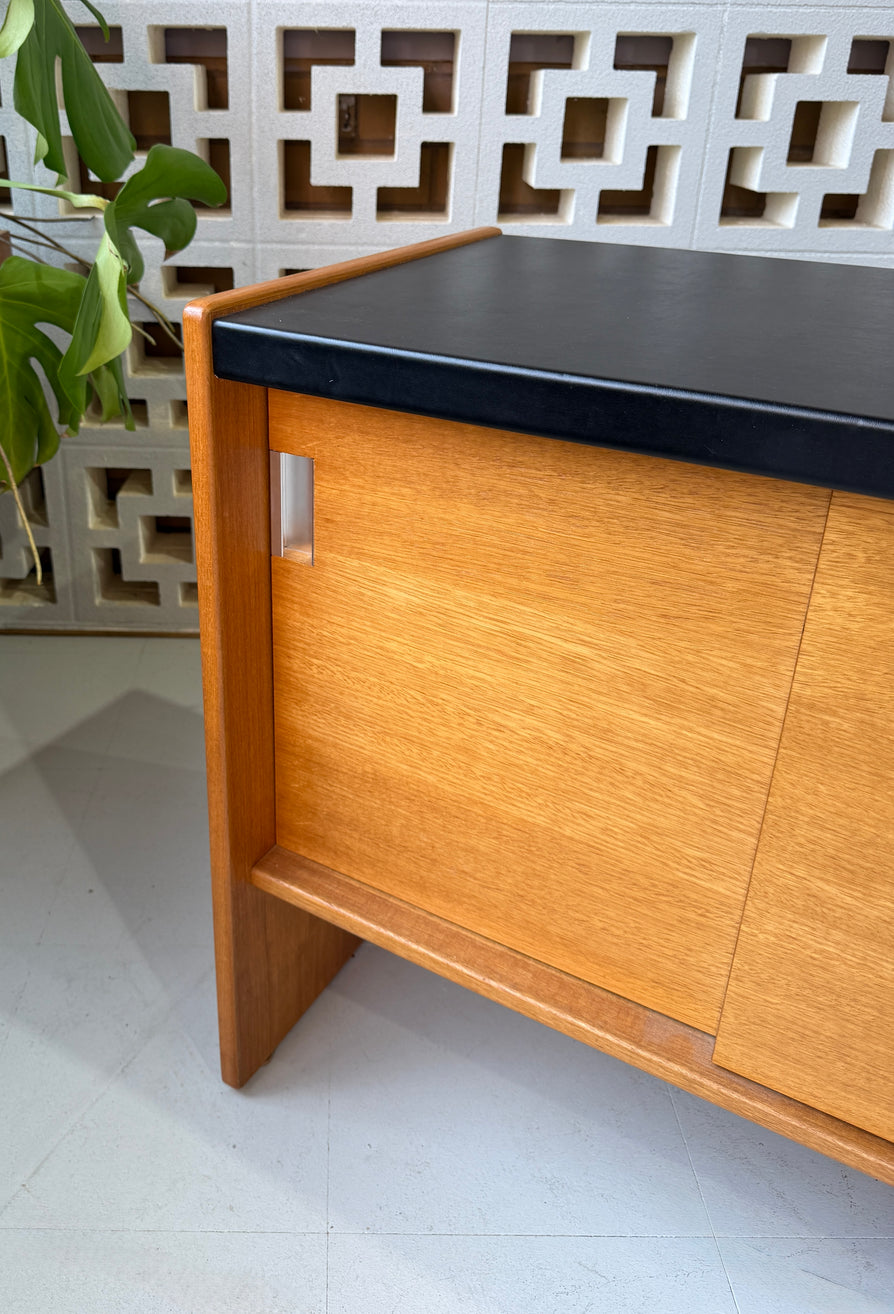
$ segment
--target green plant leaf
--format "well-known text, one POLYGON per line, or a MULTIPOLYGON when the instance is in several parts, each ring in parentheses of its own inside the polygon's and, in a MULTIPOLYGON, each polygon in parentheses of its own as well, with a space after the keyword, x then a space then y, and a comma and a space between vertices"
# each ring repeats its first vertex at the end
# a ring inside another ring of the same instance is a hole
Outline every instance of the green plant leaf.
POLYGON ((110 31, 107 23, 104 17, 96 7, 91 2, 91 0, 80 0, 96 19, 101 29, 104 41, 108 43, 110 36, 110 31))
POLYGON ((117 415, 123 415, 125 419, 125 428, 132 431, 136 428, 129 399, 126 394, 123 367, 123 359, 120 355, 112 361, 95 369, 89 377, 100 406, 100 418, 103 423, 117 415))
POLYGON ((91 208, 103 210, 109 205, 109 200, 96 194, 75 193, 59 187, 50 187, 18 182, 13 180, 0 178, 0 186, 32 191, 50 195, 67 200, 74 208, 91 208))
POLYGON ((89 377, 99 405, 101 422, 105 422, 120 411, 117 384, 109 365, 103 365, 94 370, 89 377))
POLYGON ((113 375, 117 385, 120 410, 125 419, 125 428, 129 431, 135 431, 136 425, 132 411, 131 404, 126 389, 123 360, 123 355, 110 362, 107 368, 113 375))
POLYGON ((120 255, 108 235, 104 234, 92 268, 87 279, 70 342, 60 367, 60 376, 66 386, 74 387, 74 380, 100 369, 121 355, 130 343, 132 331, 127 311, 125 269, 120 255))
MULTIPOLYGON (((70 126, 79 154, 95 176, 104 181, 116 181, 134 157, 135 142, 78 37, 59 0, 31 0, 34 11, 33 24, 18 50, 14 87, 14 107, 38 132, 38 158, 59 175, 67 176, 67 168, 63 153, 56 89, 56 60, 61 62, 63 97, 70 126)), ((97 12, 91 4, 86 5, 93 14, 97 12)))
POLYGON ((10 0, 2 27, 0 27, 0 58, 4 58, 17 51, 28 35, 34 22, 34 0, 10 0))
POLYGON ((189 200, 197 200, 209 205, 220 205, 226 198, 226 186, 210 165, 191 152, 158 143, 150 149, 144 166, 127 180, 115 199, 107 206, 104 216, 106 230, 123 257, 128 272, 127 283, 138 283, 143 276, 144 262, 130 228, 138 227, 162 239, 167 253, 182 250, 194 236, 197 222, 195 211, 189 200))
POLYGON ((86 406, 88 392, 86 378, 67 381, 60 378, 61 351, 38 326, 45 323, 72 332, 87 282, 82 275, 11 256, 0 265, 0 429, 16 482, 21 483, 33 466, 49 459, 59 447, 59 431, 53 421, 34 362, 40 366, 54 393, 58 407, 58 425, 76 428, 86 406))

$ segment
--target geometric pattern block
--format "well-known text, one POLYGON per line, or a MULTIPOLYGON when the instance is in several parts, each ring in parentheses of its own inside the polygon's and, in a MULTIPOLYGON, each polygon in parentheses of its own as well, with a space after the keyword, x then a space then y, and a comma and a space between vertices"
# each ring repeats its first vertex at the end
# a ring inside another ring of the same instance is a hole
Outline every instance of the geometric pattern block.
MULTIPOLYGON (((32 566, 11 498, 0 498, 0 626, 9 627, 195 630, 195 565, 184 557, 184 537, 191 543, 191 524, 177 528, 191 513, 191 497, 155 492, 142 517, 135 516, 136 500, 126 499, 120 528, 86 527, 84 508, 85 452, 93 448, 92 465, 150 469, 154 489, 165 490, 173 469, 189 471, 189 455, 185 385, 178 355, 161 354, 137 336, 126 358, 125 372, 137 427, 131 434, 117 421, 103 426, 86 421, 77 436, 64 438, 61 455, 40 473, 46 488, 45 513, 35 526, 35 538, 50 552, 51 569, 40 606, 32 585, 13 585, 32 566)), ((197 236, 186 252, 172 258, 161 272, 151 262, 141 290, 176 324, 189 300, 208 291, 256 280, 249 128, 251 118, 247 6, 210 0, 198 14, 171 3, 104 3, 102 9, 114 32, 109 47, 97 40, 86 8, 71 2, 65 6, 102 61, 102 76, 125 113, 143 151, 157 139, 200 152, 230 179, 231 202, 222 211, 200 210, 197 236)), ((11 62, 0 66, 0 131, 14 176, 29 177, 34 135, 12 116, 11 62)), ((74 254, 93 255, 101 229, 99 220, 81 212, 52 231, 74 254)), ((58 218, 66 209, 50 198, 17 192, 3 209, 58 218)), ((131 301, 136 320, 148 326, 164 352, 167 348, 148 311, 131 301)), ((147 254, 161 251, 155 238, 139 235, 147 254)), ((97 188, 90 176, 81 179, 85 187, 97 188)))
MULTIPOLYGON (((257 253, 258 282, 313 268, 371 255, 382 248, 378 246, 328 243, 329 244, 276 242, 259 245, 257 253)), ((402 228, 396 236, 402 233, 402 228)))
POLYGON ((581 30, 582 9, 562 3, 536 8, 515 3, 490 10, 484 118, 488 125, 480 169, 477 222, 497 221, 508 232, 590 240, 689 245, 695 220, 698 177, 701 169, 721 26, 717 13, 663 5, 623 8, 623 22, 592 23, 591 30, 581 30))
POLYGON ((26 511, 41 561, 43 580, 38 586, 32 552, 14 500, 8 493, 0 497, 0 629, 43 624, 50 616, 54 622, 72 623, 75 613, 69 566, 70 558, 65 499, 63 493, 61 468, 57 463, 33 472, 20 487, 21 499, 26 511))
MULTIPOLYGON (((78 0, 65 0, 144 150, 160 139, 204 153, 229 181, 229 204, 221 211, 199 210, 196 240, 161 273, 151 263, 141 291, 176 322, 193 296, 343 260, 472 226, 498 222, 509 233, 761 253, 894 267, 894 14, 887 0, 861 5, 639 4, 463 0, 307 3, 286 0, 211 0, 189 7, 167 0, 109 0, 101 6, 114 31, 109 47, 97 41, 89 13, 78 0)), ((189 465, 185 389, 178 355, 136 339, 124 367, 138 428, 87 423, 23 494, 30 502, 47 581, 37 594, 13 501, 0 497, 0 627, 194 630, 194 573, 183 524, 189 497, 170 480, 189 465), (150 472, 112 497, 119 523, 105 523, 87 497, 108 470, 150 472)), ((13 177, 31 177, 35 135, 13 115, 12 61, 0 62, 0 144, 13 177)), ((100 220, 78 211, 52 231, 76 256, 94 253, 100 220)), ((61 217, 59 203, 45 196, 0 190, 0 233, 5 213, 61 217)), ((150 312, 132 302, 138 322, 150 323, 150 312)))
POLYGON ((105 444, 95 447, 67 446, 62 456, 72 536, 79 546, 74 586, 78 615, 100 627, 127 623, 131 628, 173 630, 197 628, 196 572, 193 553, 191 476, 184 454, 173 449, 117 448, 105 444))
POLYGON ((847 9, 830 22, 828 15, 788 10, 734 9, 727 22, 700 203, 697 244, 749 250, 846 252, 860 250, 894 254, 894 14, 891 10, 847 9))
MULTIPOLYGON (((247 6, 230 0, 203 0, 202 5, 188 6, 168 0, 112 0, 101 8, 110 25, 122 29, 122 59, 101 64, 102 77, 130 122, 141 153, 160 140, 195 151, 212 161, 230 183, 230 204, 202 212, 203 238, 227 243, 249 237, 252 189, 251 155, 249 145, 251 119, 249 25, 247 6), (190 44, 196 48, 195 62, 187 62, 190 44)), ((81 30, 89 26, 90 15, 83 5, 68 2, 65 7, 81 30)), ((94 38, 95 48, 101 51, 104 44, 94 38)))
POLYGON ((254 147, 260 175, 269 181, 258 196, 258 233, 262 242, 367 245, 376 250, 474 225, 481 78, 483 70, 485 5, 481 4, 378 4, 374 6, 276 3, 254 8, 255 47, 262 65, 276 71, 257 85, 254 147), (400 236, 390 227, 400 222, 400 236))

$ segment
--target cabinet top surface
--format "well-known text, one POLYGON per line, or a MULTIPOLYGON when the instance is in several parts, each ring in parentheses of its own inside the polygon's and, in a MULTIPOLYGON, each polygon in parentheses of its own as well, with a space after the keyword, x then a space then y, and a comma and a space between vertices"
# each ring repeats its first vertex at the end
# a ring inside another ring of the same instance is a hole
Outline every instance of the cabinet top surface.
POLYGON ((803 261, 549 239, 499 237, 473 243, 223 317, 213 329, 215 372, 228 379, 504 428, 894 496, 894 271, 803 261))

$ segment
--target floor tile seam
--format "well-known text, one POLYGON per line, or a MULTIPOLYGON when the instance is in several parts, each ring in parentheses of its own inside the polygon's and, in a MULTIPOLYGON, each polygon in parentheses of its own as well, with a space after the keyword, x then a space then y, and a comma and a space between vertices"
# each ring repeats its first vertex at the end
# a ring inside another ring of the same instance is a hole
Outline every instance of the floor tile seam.
MULTIPOLYGON (((126 958, 132 962, 134 958, 127 954, 128 942, 134 934, 129 928, 122 928, 117 935, 111 933, 100 936, 73 938, 59 934, 50 937, 45 933, 40 942, 30 941, 26 943, 0 940, 0 953, 6 946, 32 949, 79 950, 92 953, 126 958)), ((204 952, 206 945, 198 941, 189 939, 181 941, 177 940, 165 941, 165 946, 172 946, 178 949, 193 949, 204 952)), ((155 919, 147 918, 150 923, 155 919)))
POLYGON ((734 1291, 732 1280, 725 1261, 715 1230, 714 1225, 696 1168, 692 1156, 689 1144, 680 1119, 672 1087, 667 1086, 668 1094, 690 1167, 712 1235, 715 1252, 722 1272, 727 1282, 733 1307, 740 1314, 740 1307, 734 1291))
MULTIPOLYGON (((164 1002, 147 1007, 147 1025, 146 1044, 165 1032, 173 1020, 177 1030, 182 1031, 184 1037, 195 1055, 201 1060, 201 1055, 198 1047, 187 1029, 177 1018, 177 1010, 181 1004, 205 983, 209 982, 213 984, 214 964, 211 960, 195 966, 184 977, 177 988, 176 995, 168 993, 164 1002)), ((142 958, 142 962, 151 973, 153 970, 146 960, 142 958)), ((128 1062, 133 1062, 139 1055, 134 1053, 128 1062)))
MULTIPOLYGON (((49 902, 37 943, 41 945, 52 917, 53 910, 60 896, 63 884, 71 869, 76 853, 82 850, 81 840, 84 823, 97 792, 109 755, 108 750, 112 741, 113 730, 109 736, 108 742, 98 755, 101 759, 98 765, 90 768, 93 777, 82 804, 72 822, 72 837, 58 878, 54 883, 52 896, 49 902)), ((72 767, 67 769, 74 771, 78 770, 72 767)), ((119 708, 118 717, 122 714, 119 708)), ((118 718, 114 720, 116 727, 118 718)))
POLYGON ((51 1145, 42 1154, 37 1163, 25 1171, 24 1179, 0 1205, 0 1229, 9 1230, 7 1225, 3 1223, 3 1218, 24 1190, 31 1194, 29 1184, 78 1126, 153 1041, 173 1015, 175 1008, 183 995, 170 1002, 168 1006, 141 1037, 137 1038, 123 1060, 98 1090, 66 1121, 66 1125, 55 1137, 51 1145))
POLYGON ((669 1084, 667 1088, 674 1115, 686 1153, 690 1167, 706 1216, 713 1238, 717 1240, 717 1234, 711 1214, 692 1155, 691 1149, 682 1124, 674 1095, 673 1089, 669 1084))
MULTIPOLYGON (((148 1001, 139 983, 133 982, 142 1000, 146 1000, 146 1040, 150 1039, 162 1031, 185 998, 201 986, 214 972, 213 952, 207 943, 189 939, 182 941, 165 940, 165 945, 199 950, 209 955, 203 963, 197 963, 177 985, 176 993, 172 995, 169 987, 164 987, 165 997, 154 1004, 148 1001)), ((136 939, 137 932, 153 921, 152 915, 147 915, 137 925, 136 929, 122 928, 115 939, 105 937, 101 942, 94 940, 45 939, 46 929, 33 948, 48 952, 52 949, 79 950, 94 956, 100 953, 119 959, 129 967, 143 967, 155 977, 155 972, 136 939)))
POLYGON ((219 1228, 84 1227, 53 1224, 42 1225, 10 1225, 0 1223, 0 1233, 66 1234, 92 1236, 138 1236, 142 1235, 163 1236, 187 1235, 192 1236, 214 1235, 225 1236, 248 1236, 317 1237, 323 1240, 325 1233, 318 1230, 290 1230, 239 1228, 224 1229, 219 1228))
POLYGON ((135 657, 125 686, 121 691, 116 701, 117 707, 102 754, 105 760, 100 766, 100 772, 106 772, 117 759, 113 758, 110 750, 115 740, 124 711, 124 705, 127 695, 142 692, 138 686, 138 675, 146 650, 147 639, 144 637, 141 641, 139 650, 135 657))
MULTIPOLYGON (((2 1070, 2 1061, 5 1050, 10 1040, 19 1010, 22 998, 33 974, 33 963, 29 957, 24 979, 14 997, 11 1010, 8 1016, 5 1036, 0 1044, 0 1070, 2 1070)), ((37 948, 36 943, 26 946, 30 949, 37 948)), ((2 948, 2 942, 0 942, 0 948, 2 948)))
POLYGON ((81 777, 92 774, 94 778, 79 808, 75 809, 71 819, 72 835, 77 837, 77 828, 83 823, 99 781, 99 776, 105 768, 105 760, 108 756, 107 750, 82 750, 98 761, 88 767, 71 765, 42 765, 38 760, 40 753, 53 748, 58 744, 60 735, 47 740, 30 740, 25 737, 15 740, 0 739, 0 748, 5 742, 27 750, 26 756, 0 773, 0 777, 19 770, 28 763, 33 764, 37 772, 44 778, 51 778, 56 775, 81 777))
POLYGON ((366 1229, 342 1229, 332 1228, 329 1234, 334 1237, 407 1238, 427 1239, 558 1240, 619 1240, 642 1241, 668 1240, 677 1241, 714 1241, 714 1237, 706 1233, 694 1233, 690 1234, 670 1233, 561 1232, 451 1231, 382 1231, 366 1229))
POLYGON ((815 1242, 835 1241, 854 1242, 875 1242, 894 1243, 894 1235, 882 1235, 878 1234, 866 1235, 832 1234, 802 1234, 777 1232, 760 1234, 750 1233, 733 1233, 727 1234, 720 1232, 716 1238, 718 1243, 742 1241, 792 1241, 815 1242))
POLYGON ((325 1206, 325 1313, 329 1314, 330 1308, 330 1242, 331 1224, 330 1207, 331 1185, 331 1135, 332 1113, 332 1057, 330 1044, 327 1048, 327 1116, 326 1139, 326 1183, 325 1206))
MULTIPOLYGON (((3 1217, 24 1191, 31 1195, 29 1184, 82 1121, 102 1098, 135 1058, 137 1054, 130 1054, 124 1062, 94 1094, 66 1120, 65 1125, 53 1139, 51 1144, 40 1155, 40 1159, 21 1174, 24 1178, 0 1206, 0 1229, 8 1231, 8 1225, 3 1223, 3 1217)), ((146 1038, 144 1044, 140 1046, 139 1053, 150 1042, 151 1036, 146 1038)))
MULTIPOLYGON (((60 740, 71 733, 77 726, 65 727, 51 734, 37 734, 33 735, 26 730, 16 730, 14 734, 0 734, 0 746, 12 746, 32 750, 31 755, 57 746, 60 740)), ((101 748, 78 748, 72 751, 92 753, 96 756, 104 755, 105 750, 101 748)), ((67 770, 64 766, 47 768, 51 770, 67 770)), ((0 702, 0 711, 5 706, 0 702)))
MULTIPOLYGON (((81 749, 103 759, 107 759, 124 710, 121 704, 127 694, 141 691, 135 684, 137 672, 136 666, 115 701, 119 704, 107 734, 95 749, 81 749)), ((0 742, 19 743, 31 750, 37 752, 46 750, 58 745, 60 741, 77 729, 77 724, 62 730, 49 738, 39 737, 31 738, 27 732, 21 732, 14 738, 0 737, 0 742)), ((106 762, 101 762, 96 769, 101 771, 107 769, 106 762)), ((141 659, 146 640, 142 640, 143 645, 137 663, 141 659)), ((94 715, 105 709, 101 707, 94 710, 94 715)), ((74 769, 58 767, 49 770, 74 769)), ((33 752, 29 752, 29 757, 35 756, 33 752)))
MULTIPOLYGON (((41 929, 35 944, 36 949, 41 947, 52 917, 53 911, 59 899, 65 881, 73 868, 77 853, 83 852, 80 833, 73 832, 71 841, 59 873, 52 887, 52 895, 48 902, 41 929)), ((101 768, 90 768, 96 773, 84 805, 83 813, 74 824, 80 828, 83 824, 89 808, 99 784, 101 768)))
MULTIPOLYGON (((0 1233, 57 1233, 93 1235, 217 1235, 305 1237, 364 1238, 371 1239, 398 1238, 418 1240, 461 1240, 470 1239, 493 1240, 614 1240, 643 1241, 666 1240, 689 1241, 695 1240, 710 1241, 715 1239, 707 1234, 679 1235, 675 1234, 585 1233, 449 1232, 383 1232, 313 1229, 142 1227, 79 1226, 56 1224, 8 1224, 0 1221, 0 1233)), ((721 1237, 717 1241, 766 1240, 818 1242, 830 1241, 893 1242, 893 1237, 783 1236, 782 1235, 721 1237)))
POLYGON ((873 1235, 857 1236, 830 1234, 793 1234, 789 1233, 716 1235, 708 1233, 628 1232, 489 1232, 482 1231, 464 1232, 375 1231, 368 1229, 347 1229, 331 1228, 332 1235, 357 1236, 484 1237, 503 1237, 523 1239, 551 1238, 568 1239, 579 1237, 583 1239, 684 1240, 749 1241, 779 1240, 788 1241, 821 1242, 825 1241, 894 1242, 894 1236, 873 1235))

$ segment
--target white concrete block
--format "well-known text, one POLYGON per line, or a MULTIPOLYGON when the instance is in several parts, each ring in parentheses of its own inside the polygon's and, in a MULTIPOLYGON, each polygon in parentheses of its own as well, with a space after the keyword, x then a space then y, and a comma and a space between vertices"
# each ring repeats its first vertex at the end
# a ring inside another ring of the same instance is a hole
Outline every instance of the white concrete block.
MULTIPOLYGON (((191 0, 111 0, 99 6, 122 39, 122 61, 101 64, 101 74, 125 113, 143 91, 167 97, 171 141, 229 166, 230 206, 199 212, 196 240, 159 269, 161 243, 140 237, 149 261, 141 292, 177 322, 187 301, 230 277, 239 286, 484 224, 499 223, 507 233, 734 251, 894 267, 894 9, 888 0, 849 4, 641 0, 633 5, 596 0, 332 0, 191 0), (220 60, 225 54, 228 95, 220 107, 220 60), (320 35, 297 51, 293 31, 320 35), (190 46, 190 31, 203 33, 204 52, 190 46)), ((64 442, 66 456, 45 470, 37 542, 52 553, 54 601, 18 589, 29 562, 9 499, 0 500, 0 624, 91 628, 101 623, 149 627, 146 605, 107 607, 96 602, 92 531, 84 526, 84 454, 107 448, 111 464, 141 461, 165 482, 172 461, 188 469, 185 386, 176 360, 152 358, 137 340, 125 370, 140 422, 135 433, 89 422, 64 442)), ((24 181, 53 181, 33 160, 35 134, 13 112, 12 60, 0 62, 0 133, 11 175, 24 181)), ((195 578, 179 566, 158 572, 158 619, 165 629, 194 623, 174 597, 195 578)), ((91 257, 101 234, 101 219, 78 212, 51 230, 76 256, 91 257)), ((0 201, 0 230, 17 226, 3 215, 60 217, 56 199, 16 191, 0 201)), ((115 547, 139 583, 140 547, 125 516, 115 547)), ((76 25, 92 25, 81 0, 63 0, 76 25)))

